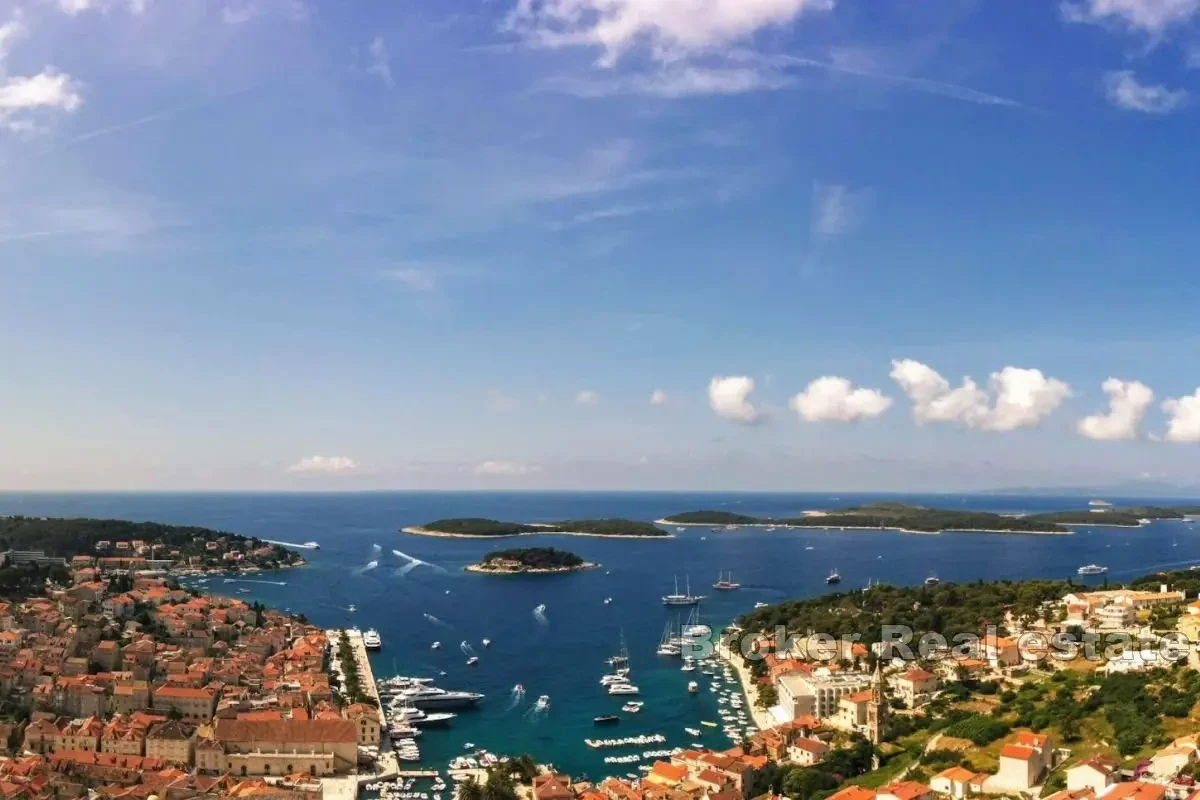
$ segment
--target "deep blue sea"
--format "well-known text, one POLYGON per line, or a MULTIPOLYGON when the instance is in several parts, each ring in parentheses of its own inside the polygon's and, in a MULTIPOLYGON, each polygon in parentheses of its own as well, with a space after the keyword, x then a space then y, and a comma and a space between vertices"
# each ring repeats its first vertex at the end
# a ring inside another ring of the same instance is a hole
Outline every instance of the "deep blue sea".
MULTIPOLYGON (((1067 537, 956 533, 931 536, 881 532, 686 529, 678 538, 650 541, 548 535, 488 541, 420 537, 399 533, 399 528, 440 518, 478 516, 527 522, 619 516, 649 521, 679 511, 712 508, 773 517, 885 498, 955 508, 1018 512, 1086 507, 1088 497, 554 492, 550 493, 176 494, 0 494, 0 513, 122 518, 204 526, 288 542, 320 541, 322 550, 305 552, 310 566, 260 578, 287 583, 209 581, 209 589, 232 593, 305 615, 319 625, 375 627, 383 637, 384 649, 372 657, 376 675, 448 673, 441 685, 487 693, 480 710, 461 714, 447 731, 427 731, 420 743, 425 762, 441 767, 468 742, 502 753, 528 752, 576 775, 623 774, 633 768, 603 765, 603 756, 616 753, 585 748, 583 738, 662 732, 673 747, 696 741, 682 730, 716 718, 716 694, 687 695, 685 686, 696 674, 680 673, 678 660, 658 659, 654 651, 669 616, 659 597, 690 575, 692 590, 709 595, 701 610, 715 629, 758 603, 823 594, 831 568, 843 575, 842 589, 862 587, 870 580, 914 585, 934 571, 942 580, 1068 578, 1082 563, 1108 564, 1110 580, 1122 580, 1155 570, 1200 563, 1200 526, 1163 522, 1139 529, 1089 528, 1067 537), (467 574, 463 569, 490 549, 520 545, 560 546, 603 565, 603 569, 560 576, 497 577, 467 574), (617 711, 623 700, 605 695, 598 682, 623 633, 646 710, 611 728, 595 729, 593 716, 617 711), (742 590, 718 594, 709 589, 719 570, 731 570, 742 590), (469 669, 458 644, 465 640, 479 653, 479 666, 469 669), (545 716, 528 713, 535 697, 551 697, 551 709, 545 716), (519 682, 528 689, 525 702, 513 708, 510 689, 519 682), (394 549, 431 564, 409 570, 394 549), (544 624, 532 614, 538 604, 547 606, 544 624)), ((719 732, 706 728, 702 742, 722 747, 728 743, 719 732)), ((1170 503, 1164 499, 1106 498, 1121 503, 1170 503)))

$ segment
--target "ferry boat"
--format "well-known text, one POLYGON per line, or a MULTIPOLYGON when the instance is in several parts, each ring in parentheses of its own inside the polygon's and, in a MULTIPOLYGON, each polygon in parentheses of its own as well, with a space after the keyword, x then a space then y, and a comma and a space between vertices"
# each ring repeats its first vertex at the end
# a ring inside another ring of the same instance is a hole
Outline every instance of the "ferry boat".
POLYGON ((740 588, 740 583, 737 583, 732 580, 732 574, 730 571, 728 578, 724 577, 723 573, 719 573, 717 581, 713 584, 713 588, 720 591, 732 591, 740 588))
POLYGON ((1101 575, 1107 573, 1108 568, 1105 566, 1094 564, 1079 567, 1076 574, 1083 576, 1101 575))
POLYGON ((363 641, 364 645, 367 650, 380 650, 382 646, 382 643, 380 635, 375 629, 370 629, 363 634, 363 641))
POLYGON ((827 584, 835 584, 840 583, 841 579, 840 573, 835 569, 829 574, 826 580, 827 584))
POLYGON ((924 580, 924 584, 931 587, 936 585, 940 582, 938 577, 932 573, 924 580))
POLYGON ((676 575, 674 593, 662 597, 663 604, 667 606, 692 606, 697 604, 704 598, 701 596, 694 596, 690 594, 690 579, 688 580, 686 593, 680 594, 676 575))

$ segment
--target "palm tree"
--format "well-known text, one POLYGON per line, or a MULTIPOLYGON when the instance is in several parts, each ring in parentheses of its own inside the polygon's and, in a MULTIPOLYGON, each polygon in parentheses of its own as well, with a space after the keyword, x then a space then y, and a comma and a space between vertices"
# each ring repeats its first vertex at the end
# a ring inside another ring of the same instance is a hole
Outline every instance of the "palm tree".
POLYGON ((459 787, 458 796, 459 800, 484 800, 484 794, 483 789, 475 778, 471 777, 462 782, 459 787))

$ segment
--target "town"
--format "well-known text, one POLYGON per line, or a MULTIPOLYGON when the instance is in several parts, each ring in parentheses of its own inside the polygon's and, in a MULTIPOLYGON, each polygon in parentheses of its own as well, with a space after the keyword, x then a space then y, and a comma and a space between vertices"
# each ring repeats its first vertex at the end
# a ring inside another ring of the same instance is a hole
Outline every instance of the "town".
MULTIPOLYGON (((780 645, 765 632, 750 631, 752 658, 720 651, 740 675, 758 732, 725 750, 675 748, 633 776, 578 781, 526 756, 450 772, 459 800, 732 800, 785 797, 797 800, 959 800, 974 795, 1069 800, 1191 798, 1200 767, 1200 675, 1194 650, 1173 661, 1145 659, 1142 647, 1129 647, 1101 661, 1050 659, 1044 649, 1021 648, 1018 636, 1076 631, 1126 635, 1143 644, 1174 630, 1194 639, 1200 628, 1199 578, 1176 572, 1157 586, 1093 590, 1030 582, 996 621, 1004 634, 989 633, 966 658, 941 649, 912 661, 889 656, 881 642, 832 645, 814 634, 780 645)), ((357 631, 321 630, 302 617, 180 585, 177 577, 263 571, 299 562, 276 545, 206 531, 181 541, 87 539, 89 551, 60 556, 34 550, 8 550, 0 563, 0 690, 0 732, 8 752, 0 764, 0 796, 23 798, 268 797, 301 800, 356 797, 361 790, 401 798, 400 787, 438 771, 403 771, 387 743, 387 727, 362 637, 357 631)), ((882 586, 832 597, 828 603, 909 602, 907 593, 975 591, 948 586, 901 590, 882 586)), ((816 614, 827 600, 804 601, 816 614)))

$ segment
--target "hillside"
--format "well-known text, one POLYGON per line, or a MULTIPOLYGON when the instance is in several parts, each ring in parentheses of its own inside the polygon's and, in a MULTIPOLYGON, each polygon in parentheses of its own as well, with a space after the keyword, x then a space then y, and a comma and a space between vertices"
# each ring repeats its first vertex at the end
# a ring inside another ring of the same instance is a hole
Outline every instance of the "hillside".
MULTIPOLYGON (((759 518, 739 515, 736 524, 749 524, 820 528, 882 528, 934 533, 951 530, 968 531, 992 531, 1018 533, 1068 533, 1068 529, 1050 521, 1024 517, 1011 517, 988 512, 939 509, 889 502, 830 510, 794 518, 759 518)), ((669 516, 663 522, 720 525, 726 524, 726 512, 696 511, 669 516)))

